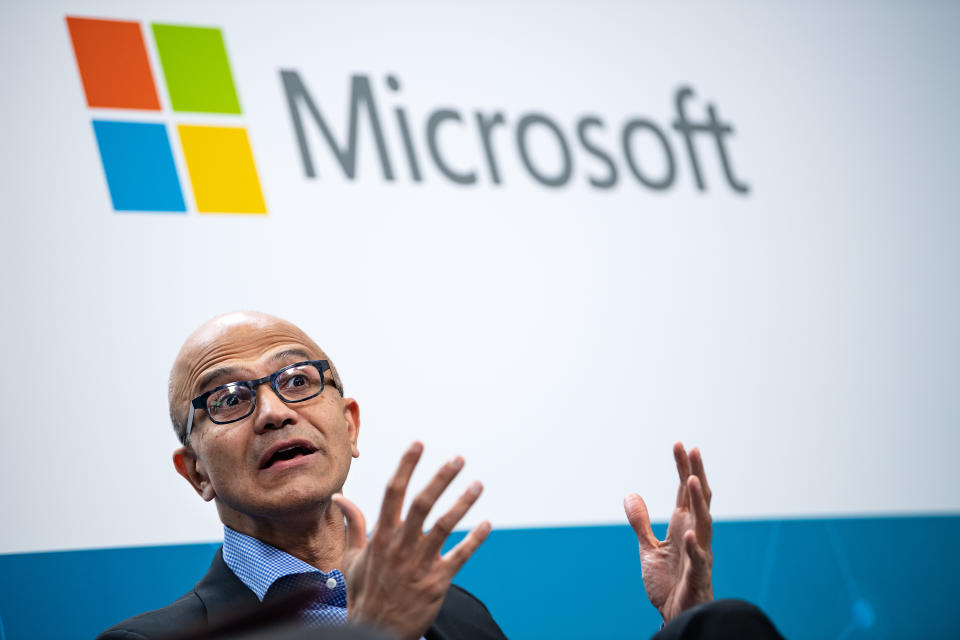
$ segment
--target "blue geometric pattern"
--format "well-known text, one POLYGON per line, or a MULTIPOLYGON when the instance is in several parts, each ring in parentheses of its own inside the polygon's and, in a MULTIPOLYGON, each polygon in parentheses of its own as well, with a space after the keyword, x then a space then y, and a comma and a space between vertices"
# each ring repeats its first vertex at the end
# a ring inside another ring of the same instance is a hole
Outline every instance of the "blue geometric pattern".
MULTIPOLYGON (((960 536, 960 515, 776 520, 714 523, 714 584, 716 597, 737 597, 759 604, 789 639, 960 638, 960 555, 953 551, 960 536)), ((660 627, 660 618, 644 595, 635 536, 628 525, 520 529, 495 529, 454 580, 478 596, 487 606, 508 637, 513 639, 566 638, 648 638, 660 627)), ((0 612, 8 639, 89 638, 126 617, 168 604, 187 591, 206 571, 220 543, 0 555, 0 612)), ((464 536, 457 531, 447 543, 454 544, 464 536)), ((664 525, 654 528, 662 538, 664 525)))
POLYGON ((312 625, 345 624, 347 615, 347 597, 344 577, 338 569, 326 573, 268 544, 224 526, 223 560, 243 583, 253 591, 261 602, 267 602, 305 591, 315 594, 301 612, 302 617, 312 625))
POLYGON ((114 209, 120 211, 184 212, 186 209, 165 125, 135 122, 94 120, 93 125, 114 209))

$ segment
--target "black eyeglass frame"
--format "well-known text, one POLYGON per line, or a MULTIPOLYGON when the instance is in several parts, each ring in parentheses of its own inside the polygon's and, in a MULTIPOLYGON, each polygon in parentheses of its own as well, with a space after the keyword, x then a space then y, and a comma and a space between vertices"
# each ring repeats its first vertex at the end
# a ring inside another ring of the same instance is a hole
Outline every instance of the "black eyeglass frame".
MULTIPOLYGON (((274 393, 284 402, 288 404, 302 402, 316 397, 324 391, 326 384, 324 373, 331 370, 328 360, 311 360, 294 363, 286 366, 265 377, 252 380, 231 382, 216 387, 194 398, 190 404, 188 420, 186 427, 184 440, 188 439, 192 431, 194 414, 196 410, 204 410, 211 422, 218 424, 228 424, 242 420, 254 412, 256 405, 256 387, 269 382, 274 393), (225 388, 239 386, 246 386, 251 391, 252 397, 250 412, 240 417, 224 421, 219 421, 213 418, 207 410, 207 400, 214 393, 225 388), (320 374, 320 389, 315 393, 307 397, 294 400, 288 400, 282 395, 277 386, 276 382, 280 375, 291 368, 300 367, 306 365, 316 366, 320 374)), ((342 398, 343 390, 339 383, 334 378, 333 383, 342 398)))

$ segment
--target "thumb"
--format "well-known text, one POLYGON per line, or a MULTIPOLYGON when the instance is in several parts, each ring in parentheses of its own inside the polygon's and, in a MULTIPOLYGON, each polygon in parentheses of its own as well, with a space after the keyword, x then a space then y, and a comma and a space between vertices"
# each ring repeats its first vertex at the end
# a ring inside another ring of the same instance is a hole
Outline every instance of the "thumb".
POLYGON ((366 543, 366 526, 365 519, 359 508, 355 504, 340 493, 337 493, 332 496, 332 500, 340 509, 343 513, 346 520, 347 534, 347 550, 357 551, 363 548, 366 543))
POLYGON ((633 493, 627 495, 624 500, 624 507, 627 518, 634 531, 637 536, 642 551, 654 549, 658 546, 658 542, 652 531, 649 515, 644 500, 637 494, 633 493))

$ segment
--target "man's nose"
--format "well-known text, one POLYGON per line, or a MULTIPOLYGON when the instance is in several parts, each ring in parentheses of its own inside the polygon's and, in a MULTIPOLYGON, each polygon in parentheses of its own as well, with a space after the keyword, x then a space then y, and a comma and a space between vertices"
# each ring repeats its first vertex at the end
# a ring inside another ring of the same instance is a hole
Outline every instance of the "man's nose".
POLYGON ((269 384, 261 384, 257 390, 257 405, 254 412, 254 426, 255 432, 260 433, 270 430, 282 428, 295 423, 297 418, 297 413, 277 395, 269 384))

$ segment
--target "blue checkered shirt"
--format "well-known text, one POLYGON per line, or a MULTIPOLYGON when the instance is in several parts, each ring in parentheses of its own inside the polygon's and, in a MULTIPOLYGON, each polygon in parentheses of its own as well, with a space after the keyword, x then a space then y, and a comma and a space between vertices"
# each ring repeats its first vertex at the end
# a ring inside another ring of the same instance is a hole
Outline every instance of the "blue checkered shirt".
POLYGON ((227 565, 242 582, 253 591, 261 602, 267 602, 307 589, 315 594, 300 613, 309 625, 345 625, 347 613, 347 599, 344 575, 336 569, 326 573, 270 545, 225 526, 224 531, 223 558, 227 565))

